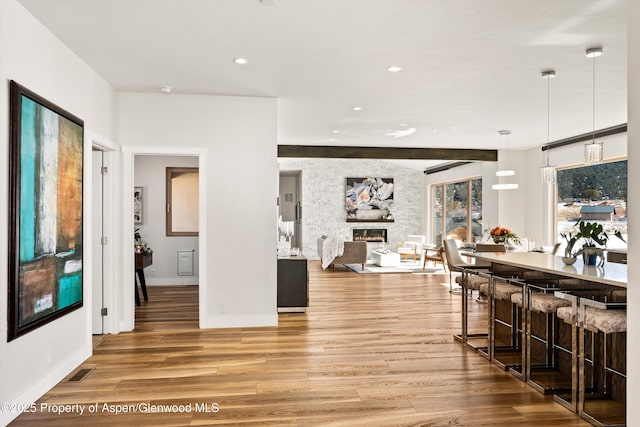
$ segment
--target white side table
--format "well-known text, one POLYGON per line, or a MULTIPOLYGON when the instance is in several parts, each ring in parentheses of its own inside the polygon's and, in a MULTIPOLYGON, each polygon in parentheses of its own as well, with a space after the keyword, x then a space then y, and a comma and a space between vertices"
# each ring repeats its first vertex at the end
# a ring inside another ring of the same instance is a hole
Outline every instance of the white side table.
POLYGON ((394 252, 386 253, 375 251, 371 251, 371 258, 373 263, 381 267, 392 267, 400 265, 401 261, 400 254, 394 252))

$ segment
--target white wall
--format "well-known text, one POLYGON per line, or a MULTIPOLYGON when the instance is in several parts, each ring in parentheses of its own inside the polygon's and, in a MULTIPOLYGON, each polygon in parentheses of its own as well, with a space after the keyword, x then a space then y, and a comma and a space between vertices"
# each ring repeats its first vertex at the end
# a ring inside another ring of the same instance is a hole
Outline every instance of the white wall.
MULTIPOLYGON (((630 307, 627 311, 628 338, 627 347, 627 367, 628 371, 627 390, 627 425, 631 426, 640 425, 640 407, 637 403, 640 399, 640 366, 637 359, 640 354, 640 291, 640 268, 636 263, 640 258, 640 194, 631 190, 628 195, 628 210, 631 214, 628 218, 629 239, 628 256, 631 261, 628 265, 628 303, 630 307)), ((628 182, 637 184, 640 180, 640 83, 637 77, 640 73, 640 27, 634 23, 640 18, 640 2, 630 1, 628 5, 629 10, 628 27, 628 113, 629 139, 628 182)))
MULTIPOLYGON (((1 0, 0 5, 0 128, 0 162, 0 187, 3 195, 0 199, 0 212, 7 212, 8 164, 8 80, 14 80, 84 120, 85 124, 85 163, 91 165, 91 146, 86 136, 89 132, 113 140, 115 121, 115 95, 111 87, 90 68, 78 58, 35 19, 16 0, 1 0)), ((85 167, 85 202, 84 221, 84 307, 7 343, 7 280, 0 281, 0 402, 28 403, 38 398, 63 378, 91 354, 91 246, 89 242, 92 223, 90 196, 91 182, 90 167, 85 167)), ((0 277, 7 278, 7 214, 0 217, 0 277)), ((5 424, 19 414, 0 411, 0 426, 5 424)))
MULTIPOLYGON (((200 237, 200 327, 231 327, 277 325, 276 280, 276 258, 277 192, 278 178, 276 130, 276 99, 247 97, 145 94, 121 93, 119 97, 119 140, 125 150, 134 153, 138 150, 149 152, 168 148, 207 149, 205 164, 199 164, 201 178, 206 184, 204 203, 207 211, 200 237)), ((133 230, 133 219, 128 222, 133 230)), ((128 228, 126 216, 124 228, 128 228)))
POLYGON ((198 237, 188 236, 166 236, 166 212, 165 208, 166 190, 166 167, 198 167, 198 158, 191 156, 135 156, 135 186, 143 186, 143 223, 134 225, 140 229, 141 237, 153 251, 153 264, 145 269, 145 276, 147 285, 181 285, 198 284, 198 237), (195 267, 194 276, 177 276, 177 250, 196 250, 194 263, 195 267))
POLYGON ((303 238, 302 253, 309 258, 318 258, 317 249, 317 240, 320 236, 337 233, 350 241, 353 228, 388 228, 389 248, 404 240, 408 234, 424 234, 424 230, 421 226, 424 215, 424 175, 421 171, 378 160, 368 159, 296 159, 288 158, 278 160, 282 171, 302 170, 302 232, 303 238), (394 179, 394 205, 392 211, 395 221, 376 223, 368 222, 346 223, 345 201, 346 177, 378 177, 394 179))

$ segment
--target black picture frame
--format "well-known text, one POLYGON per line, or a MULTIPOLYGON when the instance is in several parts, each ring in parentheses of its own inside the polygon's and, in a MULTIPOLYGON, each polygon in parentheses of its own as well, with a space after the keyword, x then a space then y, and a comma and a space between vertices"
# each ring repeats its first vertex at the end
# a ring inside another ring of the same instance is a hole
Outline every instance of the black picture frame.
POLYGON ((84 121, 12 80, 9 84, 10 97, 9 186, 9 202, 8 329, 7 340, 10 341, 83 306, 83 215, 84 121))

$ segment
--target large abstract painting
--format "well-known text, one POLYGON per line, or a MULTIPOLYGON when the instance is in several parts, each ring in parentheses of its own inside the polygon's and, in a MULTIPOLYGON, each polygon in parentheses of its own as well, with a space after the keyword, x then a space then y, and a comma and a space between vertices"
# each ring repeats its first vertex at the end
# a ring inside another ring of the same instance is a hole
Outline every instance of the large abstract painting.
POLYGON ((9 341, 82 306, 83 294, 83 121, 11 80, 10 85, 10 132, 9 217, 9 310, 8 337, 9 341))
POLYGON ((347 178, 346 187, 346 200, 347 220, 392 220, 392 213, 394 190, 393 178, 347 178))

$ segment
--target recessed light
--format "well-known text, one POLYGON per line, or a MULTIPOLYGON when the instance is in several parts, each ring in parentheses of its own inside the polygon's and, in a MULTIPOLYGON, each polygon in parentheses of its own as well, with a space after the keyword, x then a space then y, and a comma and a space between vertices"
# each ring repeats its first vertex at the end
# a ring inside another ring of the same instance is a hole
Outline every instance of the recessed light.
POLYGON ((398 72, 402 70, 402 67, 398 66, 390 66, 386 69, 390 72, 398 72))
POLYGON ((586 54, 585 52, 586 57, 592 58, 600 56, 603 52, 603 49, 600 47, 594 47, 586 50, 586 54))
POLYGON ((172 89, 172 87, 170 86, 161 86, 160 88, 160 92, 167 94, 171 93, 172 89))
POLYGON ((409 125, 405 123, 401 123, 397 126, 403 127, 407 127, 409 125))
POLYGON ((432 132, 438 132, 438 129, 434 128, 433 127, 432 132))
POLYGON ((237 64, 243 65, 248 63, 248 60, 244 58, 238 57, 239 58, 234 58, 233 62, 237 64))
POLYGON ((333 129, 332 133, 336 134, 341 132, 338 130, 334 130, 333 129))
POLYGON ((363 108, 359 106, 354 106, 352 109, 355 111, 361 111, 363 108))

